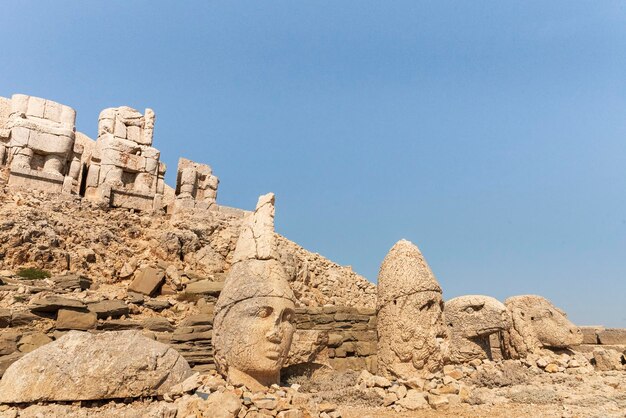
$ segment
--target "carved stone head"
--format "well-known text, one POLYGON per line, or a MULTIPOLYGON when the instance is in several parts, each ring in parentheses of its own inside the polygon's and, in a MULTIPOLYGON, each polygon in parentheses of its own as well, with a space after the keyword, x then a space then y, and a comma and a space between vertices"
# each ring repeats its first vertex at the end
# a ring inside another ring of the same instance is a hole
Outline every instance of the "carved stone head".
POLYGON ((377 320, 379 372, 386 376, 392 377, 409 378, 440 369, 442 365, 441 345, 445 337, 445 329, 443 323, 443 304, 441 288, 419 250, 415 245, 404 239, 394 245, 382 263, 378 279, 378 316, 377 320))
POLYGON ((256 210, 244 222, 235 253, 234 263, 228 274, 222 291, 216 305, 213 342, 217 369, 233 384, 242 384, 253 390, 260 390, 280 380, 280 371, 287 357, 295 329, 294 322, 295 299, 282 266, 274 257, 273 240, 274 194, 268 194, 260 197, 256 210))
POLYGON ((534 295, 523 295, 509 298, 504 302, 512 321, 512 325, 505 338, 505 349, 507 356, 512 358, 523 357, 530 353, 538 351, 542 348, 565 348, 582 344, 583 336, 580 329, 567 319, 566 313, 557 308, 548 300, 543 297, 534 295))
POLYGON ((466 295, 457 297, 445 302, 444 315, 447 328, 450 339, 448 356, 450 362, 455 363, 469 362, 474 359, 482 359, 491 358, 491 349, 489 341, 489 335, 507 330, 510 325, 510 319, 505 305, 492 297, 479 295, 466 295))

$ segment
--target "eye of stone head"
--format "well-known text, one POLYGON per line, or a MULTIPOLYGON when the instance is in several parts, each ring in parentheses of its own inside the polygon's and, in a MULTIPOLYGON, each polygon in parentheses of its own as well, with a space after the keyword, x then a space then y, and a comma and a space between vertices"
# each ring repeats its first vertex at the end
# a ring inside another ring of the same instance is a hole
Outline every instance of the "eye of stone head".
POLYGON ((420 311, 422 311, 426 309, 430 309, 434 304, 434 302, 433 300, 429 300, 429 301, 425 303, 421 308, 420 306, 420 311))
POLYGON ((465 308, 465 312, 469 314, 473 313, 474 311, 474 307, 470 306, 469 306, 465 308))
POLYGON ((266 318, 270 316, 273 311, 273 308, 268 306, 264 307, 263 307, 257 312, 257 316, 261 318, 266 318))
POLYGON ((292 323, 294 321, 295 317, 294 312, 290 309, 286 309, 285 311, 284 309, 282 316, 282 320, 288 322, 292 323))

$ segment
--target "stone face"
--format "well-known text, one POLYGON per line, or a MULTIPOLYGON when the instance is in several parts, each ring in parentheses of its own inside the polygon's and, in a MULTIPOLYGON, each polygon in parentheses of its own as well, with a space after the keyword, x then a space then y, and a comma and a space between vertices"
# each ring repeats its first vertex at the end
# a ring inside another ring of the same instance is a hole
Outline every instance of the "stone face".
POLYGON ((508 298, 505 303, 513 324, 504 336, 504 350, 506 355, 511 358, 519 358, 538 351, 542 348, 565 348, 580 345, 583 341, 583 335, 580 329, 567 319, 566 314, 557 308, 549 301, 541 296, 531 295, 524 295, 508 298))
POLYGON ((445 303, 444 308, 445 321, 449 336, 449 343, 448 360, 453 363, 464 363, 476 359, 491 359, 491 349, 489 339, 489 335, 507 330, 511 324, 505 305, 491 297, 479 295, 467 295, 451 299, 445 303))
POLYGON ((438 371, 442 366, 441 342, 446 336, 443 321, 443 303, 441 289, 419 249, 409 241, 400 240, 389 252, 382 263, 378 278, 378 315, 377 320, 378 342, 378 360, 379 372, 386 377, 398 377, 406 379, 419 375, 423 372, 438 371))
POLYGON ((165 345, 149 339, 134 331, 107 332, 98 334, 71 331, 59 339, 25 355, 7 369, 0 383, 0 402, 7 403, 90 400, 162 395, 166 393, 172 386, 182 381, 191 374, 188 364, 176 351, 165 345))
POLYGON ((150 296, 156 295, 160 287, 164 282, 165 275, 163 270, 152 267, 145 267, 136 271, 135 277, 128 287, 128 291, 131 292, 139 293, 150 296))
POLYGON ((231 267, 215 308, 213 341, 216 367, 232 384, 245 384, 249 389, 258 390, 280 381, 280 368, 286 361, 295 329, 294 320, 295 298, 287 280, 287 276, 279 262, 271 257, 273 250, 273 235, 274 195, 270 194, 259 198, 256 211, 247 218, 235 251, 237 255, 235 264, 231 267))
POLYGON ((58 310, 56 328, 59 330, 84 330, 95 329, 97 324, 97 315, 93 312, 82 312, 63 309, 58 310))

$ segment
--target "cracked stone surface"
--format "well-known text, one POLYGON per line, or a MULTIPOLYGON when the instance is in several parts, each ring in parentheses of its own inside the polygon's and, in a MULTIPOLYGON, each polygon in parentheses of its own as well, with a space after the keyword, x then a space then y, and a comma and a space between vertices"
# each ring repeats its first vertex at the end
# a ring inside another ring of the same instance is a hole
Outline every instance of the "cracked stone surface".
POLYGON ((406 240, 401 240, 394 245, 385 258, 381 266, 378 278, 378 316, 377 320, 378 342, 378 362, 379 372, 386 377, 411 378, 426 373, 438 370, 442 367, 442 347, 445 337, 443 318, 443 304, 441 288, 417 246, 406 240))
POLYGON ((135 331, 115 331, 93 334, 86 332, 71 331, 62 337, 25 355, 8 368, 0 382, 0 403, 22 403, 27 402, 93 400, 162 395, 174 385, 181 382, 192 373, 188 364, 180 354, 169 346, 149 339, 135 331))

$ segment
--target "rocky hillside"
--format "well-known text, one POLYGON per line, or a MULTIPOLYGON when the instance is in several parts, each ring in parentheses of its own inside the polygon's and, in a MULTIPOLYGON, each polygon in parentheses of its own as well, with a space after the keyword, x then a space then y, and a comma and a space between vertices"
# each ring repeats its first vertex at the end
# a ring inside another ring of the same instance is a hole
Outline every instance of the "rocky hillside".
MULTIPOLYGON (((74 273, 87 277, 95 284, 124 291, 139 268, 152 266, 165 273, 166 283, 161 291, 166 294, 183 293, 191 283, 208 280, 218 286, 228 271, 244 211, 221 207, 216 211, 206 212, 201 216, 167 214, 163 212, 136 212, 99 206, 76 196, 64 195, 52 195, 34 191, 13 191, 0 183, 0 270, 18 270, 27 266, 48 270, 53 274, 74 273)), ((356 307, 375 307, 375 286, 349 268, 338 265, 318 254, 312 253, 283 237, 278 236, 278 249, 281 261, 291 278, 291 284, 301 306, 338 305, 356 307)))

